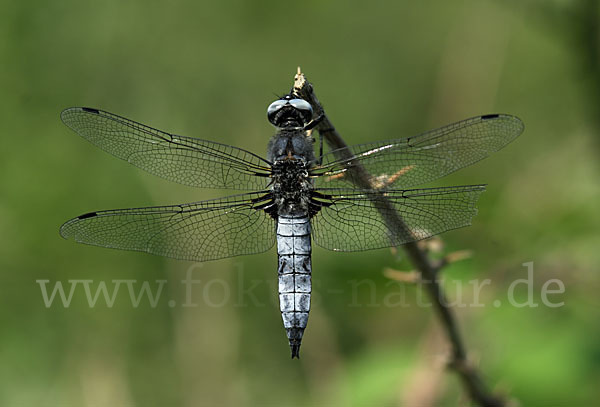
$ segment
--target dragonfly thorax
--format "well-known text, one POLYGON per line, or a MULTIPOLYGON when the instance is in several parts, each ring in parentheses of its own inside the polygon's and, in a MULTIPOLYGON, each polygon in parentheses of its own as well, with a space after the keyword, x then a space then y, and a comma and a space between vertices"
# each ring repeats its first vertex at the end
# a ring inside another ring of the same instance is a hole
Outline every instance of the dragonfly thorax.
POLYGON ((278 215, 306 215, 309 210, 309 206, 311 195, 313 188, 312 182, 308 175, 308 167, 306 161, 302 159, 285 159, 274 162, 272 175, 273 179, 271 188, 274 200, 276 204, 278 215))
POLYGON ((280 129, 275 136, 273 136, 269 142, 267 150, 267 159, 273 163, 287 159, 298 159, 303 160, 307 163, 314 163, 315 159, 313 146, 314 140, 306 131, 298 129, 280 129))

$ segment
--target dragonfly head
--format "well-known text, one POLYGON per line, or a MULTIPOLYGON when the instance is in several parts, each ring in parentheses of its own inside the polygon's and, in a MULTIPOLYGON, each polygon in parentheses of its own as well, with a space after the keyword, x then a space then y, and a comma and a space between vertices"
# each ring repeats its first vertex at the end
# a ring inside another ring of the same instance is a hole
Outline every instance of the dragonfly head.
POLYGON ((269 121, 275 126, 279 128, 302 128, 311 121, 313 113, 311 105, 303 99, 297 98, 291 95, 287 95, 270 104, 267 110, 267 116, 269 121))

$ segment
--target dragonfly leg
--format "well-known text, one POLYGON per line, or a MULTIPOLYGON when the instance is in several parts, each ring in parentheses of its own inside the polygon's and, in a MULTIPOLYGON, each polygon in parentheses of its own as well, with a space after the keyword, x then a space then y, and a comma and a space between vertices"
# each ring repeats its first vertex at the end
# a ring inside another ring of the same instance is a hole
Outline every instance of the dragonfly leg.
POLYGON ((304 126, 303 130, 306 131, 313 129, 322 121, 324 117, 325 117, 323 113, 322 113, 312 120, 307 124, 304 126))
MULTIPOLYGON (((305 131, 311 130, 315 128, 323 119, 325 117, 323 113, 320 113, 317 117, 307 124, 304 128, 305 131)), ((322 132, 319 132, 319 157, 318 162, 317 160, 318 165, 322 165, 323 153, 323 137, 322 132)))

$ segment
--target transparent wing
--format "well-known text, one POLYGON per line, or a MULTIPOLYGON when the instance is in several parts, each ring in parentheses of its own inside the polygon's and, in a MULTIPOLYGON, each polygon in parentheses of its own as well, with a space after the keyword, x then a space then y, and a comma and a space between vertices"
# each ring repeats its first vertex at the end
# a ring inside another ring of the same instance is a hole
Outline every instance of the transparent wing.
POLYGON ((270 172, 269 162, 247 151, 226 145, 194 138, 179 136, 167 133, 101 110, 82 107, 72 107, 61 112, 61 120, 74 131, 98 147, 132 164, 153 174, 169 180, 194 187, 223 188, 242 190, 262 190, 267 186, 270 172))
POLYGON ((313 238, 316 244, 326 249, 338 251, 357 251, 396 246, 409 242, 427 238, 445 231, 470 225, 473 217, 478 212, 475 205, 479 196, 485 189, 485 185, 464 186, 406 190, 390 190, 382 193, 349 189, 320 189, 314 199, 325 205, 311 220, 313 238))
POLYGON ((404 188, 415 186, 437 179, 476 162, 505 146, 522 133, 524 126, 521 120, 513 115, 494 114, 475 117, 424 133, 415 137, 358 145, 330 152, 324 155, 322 166, 314 169, 311 174, 316 176, 316 187, 347 187, 350 183, 367 187, 359 179, 360 166, 370 174, 371 187, 377 188, 393 186, 404 188))
POLYGON ((110 210, 89 213, 70 220, 61 226, 60 233, 66 239, 74 238, 77 242, 112 248, 145 252, 185 260, 204 261, 255 253, 264 252, 273 246, 275 239, 275 224, 273 219, 257 207, 270 201, 268 194, 250 193, 225 198, 182 205, 110 210))

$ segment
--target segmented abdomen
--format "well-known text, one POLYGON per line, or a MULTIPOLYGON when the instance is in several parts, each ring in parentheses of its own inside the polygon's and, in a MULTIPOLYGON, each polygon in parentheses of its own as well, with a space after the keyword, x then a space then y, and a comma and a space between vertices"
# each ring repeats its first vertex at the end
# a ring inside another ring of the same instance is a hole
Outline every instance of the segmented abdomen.
POLYGON ((278 268, 280 309, 292 352, 292 357, 298 357, 302 336, 307 324, 310 307, 311 285, 311 255, 310 222, 307 216, 294 217, 290 216, 278 216, 277 241, 279 264, 278 268))

